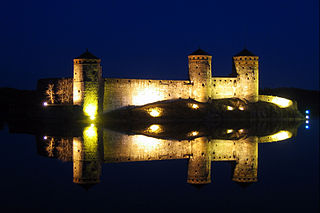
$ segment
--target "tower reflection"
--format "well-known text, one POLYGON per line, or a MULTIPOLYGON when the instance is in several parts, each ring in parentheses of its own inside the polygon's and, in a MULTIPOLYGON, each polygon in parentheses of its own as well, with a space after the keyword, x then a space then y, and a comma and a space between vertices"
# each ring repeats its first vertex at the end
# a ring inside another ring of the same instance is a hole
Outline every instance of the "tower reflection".
POLYGON ((81 185, 88 190, 91 186, 100 182, 101 170, 102 158, 103 154, 102 143, 99 137, 98 130, 92 123, 90 126, 86 127, 83 131, 82 137, 74 137, 73 140, 73 182, 81 185))
POLYGON ((122 131, 117 131, 99 126, 90 125, 83 128, 82 133, 74 137, 44 136, 39 136, 37 141, 38 145, 39 153, 48 157, 55 158, 65 161, 73 161, 73 182, 87 188, 100 182, 102 163, 111 163, 164 160, 185 159, 188 161, 187 183, 199 185, 211 183, 211 161, 230 161, 233 165, 233 175, 232 180, 241 183, 250 183, 257 182, 258 178, 258 147, 259 143, 264 143, 281 141, 293 137, 296 133, 299 124, 290 125, 286 128, 282 127, 274 127, 270 129, 261 130, 260 128, 233 128, 229 126, 212 130, 190 127, 184 127, 177 131, 172 131, 172 126, 161 124, 149 124, 144 126, 140 126, 134 129, 122 131))

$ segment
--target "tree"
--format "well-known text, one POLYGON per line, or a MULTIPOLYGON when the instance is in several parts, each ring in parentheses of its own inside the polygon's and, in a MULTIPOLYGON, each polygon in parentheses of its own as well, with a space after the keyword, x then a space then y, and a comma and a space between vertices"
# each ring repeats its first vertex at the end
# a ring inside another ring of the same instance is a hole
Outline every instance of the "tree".
POLYGON ((73 150, 72 144, 72 139, 62 138, 61 139, 56 147, 57 155, 58 159, 64 161, 68 161, 72 160, 73 150))
POLYGON ((48 146, 46 148, 46 152, 47 150, 48 157, 53 157, 54 155, 53 150, 54 152, 55 144, 54 138, 51 138, 49 142, 48 141, 48 146))
POLYGON ((53 87, 54 89, 54 84, 50 84, 49 83, 48 88, 46 91, 47 97, 48 95, 49 101, 52 105, 53 104, 55 100, 54 95, 54 91, 53 87))
POLYGON ((68 79, 61 79, 63 80, 59 80, 58 83, 57 93, 59 100, 62 104, 70 103, 71 102, 72 94, 73 91, 71 90, 73 89, 72 86, 71 82, 68 81, 68 79))

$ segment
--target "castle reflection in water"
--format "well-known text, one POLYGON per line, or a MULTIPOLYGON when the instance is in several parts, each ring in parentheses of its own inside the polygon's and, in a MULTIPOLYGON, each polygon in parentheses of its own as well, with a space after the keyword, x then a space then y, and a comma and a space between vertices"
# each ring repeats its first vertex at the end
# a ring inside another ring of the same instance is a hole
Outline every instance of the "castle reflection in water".
POLYGON ((191 127, 181 127, 177 130, 172 130, 173 126, 160 124, 151 124, 140 126, 134 129, 119 131, 112 130, 92 124, 85 127, 75 136, 37 135, 37 142, 38 152, 42 155, 52 158, 56 158, 63 161, 73 161, 73 182, 87 188, 100 182, 102 163, 112 163, 146 161, 186 159, 188 162, 187 183, 198 185, 211 183, 211 161, 230 161, 233 165, 233 175, 232 180, 236 182, 245 184, 257 182, 258 156, 258 149, 259 143, 265 143, 282 141, 295 135, 299 124, 289 125, 285 128, 273 124, 261 127, 257 126, 248 128, 232 128, 228 127, 216 128, 208 133, 208 129, 204 129, 191 127))

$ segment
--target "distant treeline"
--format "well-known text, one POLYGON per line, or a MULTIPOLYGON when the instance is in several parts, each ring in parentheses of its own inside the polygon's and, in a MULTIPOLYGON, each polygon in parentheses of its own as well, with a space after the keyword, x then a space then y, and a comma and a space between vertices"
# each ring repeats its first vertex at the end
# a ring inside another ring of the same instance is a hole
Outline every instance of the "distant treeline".
POLYGON ((262 95, 271 95, 278 96, 286 98, 293 100, 297 102, 299 111, 303 113, 304 114, 305 109, 309 109, 311 112, 311 116, 318 117, 319 115, 319 105, 320 91, 312 90, 308 90, 296 88, 287 88, 283 87, 285 88, 275 88, 271 89, 271 88, 260 89, 259 94, 262 95))
POLYGON ((6 121, 9 117, 13 115, 18 116, 24 116, 34 110, 38 104, 36 91, 26 90, 22 90, 11 88, 0 88, 0 98, 1 102, 0 107, 0 122, 6 121))

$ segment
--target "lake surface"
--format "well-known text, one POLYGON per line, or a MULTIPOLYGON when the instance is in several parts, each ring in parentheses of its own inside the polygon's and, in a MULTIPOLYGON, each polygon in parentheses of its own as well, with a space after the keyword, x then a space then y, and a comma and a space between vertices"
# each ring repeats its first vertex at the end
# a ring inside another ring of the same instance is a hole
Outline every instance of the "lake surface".
POLYGON ((91 211, 102 212, 194 212, 198 211, 245 212, 318 212, 319 205, 319 120, 310 120, 309 129, 303 124, 299 126, 297 132, 291 129, 274 129, 263 131, 260 126, 254 130, 236 127, 223 128, 213 134, 209 134, 202 128, 183 128, 175 133, 175 129, 169 128, 164 125, 152 124, 133 131, 117 131, 89 124, 77 132, 67 135, 68 129, 61 133, 47 129, 37 132, 18 130, 6 125, 0 130, 1 146, 0 154, 1 162, 1 191, 0 212, 87 212, 91 211))

